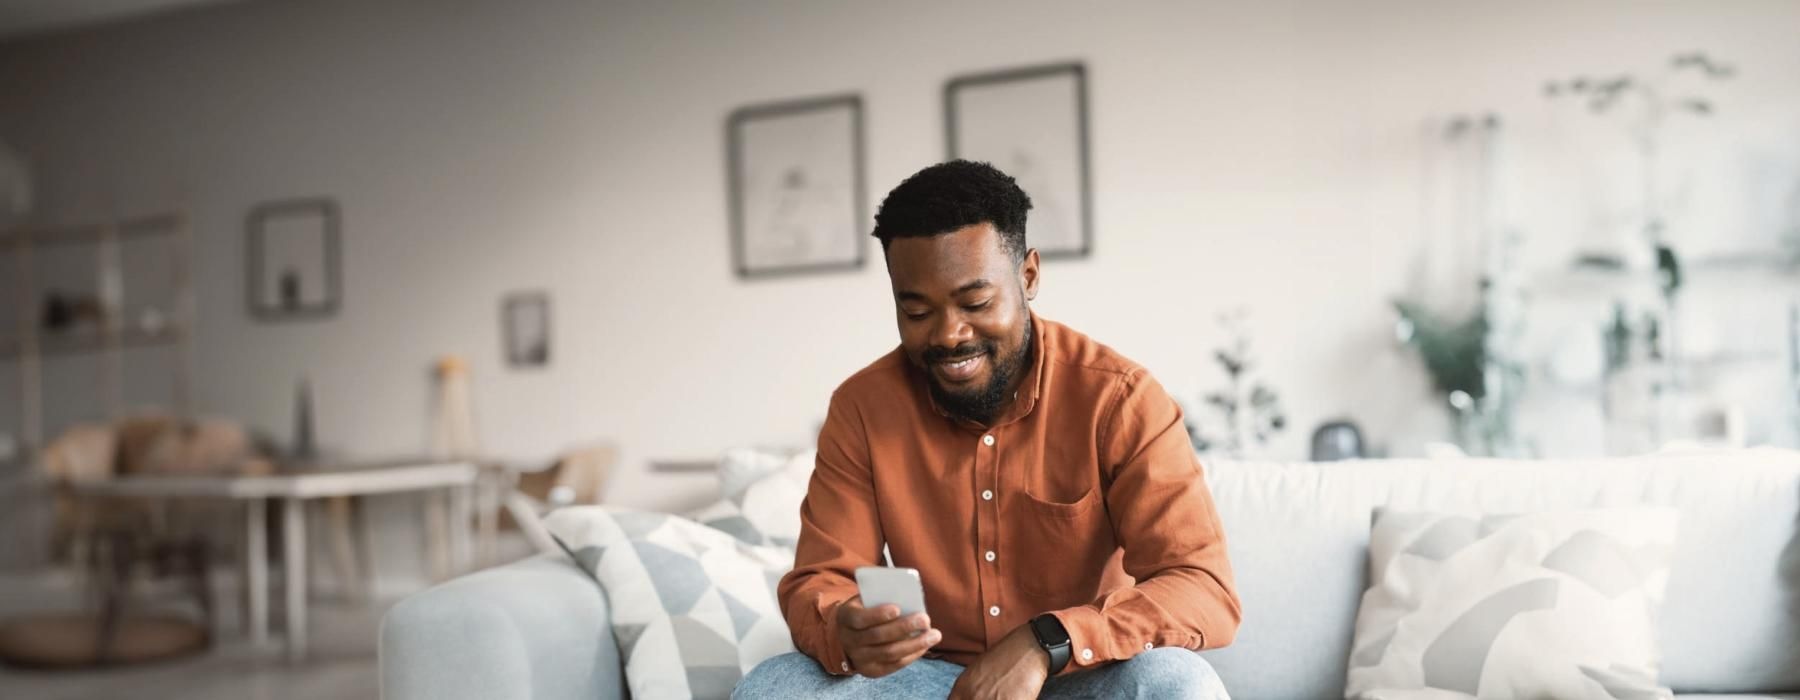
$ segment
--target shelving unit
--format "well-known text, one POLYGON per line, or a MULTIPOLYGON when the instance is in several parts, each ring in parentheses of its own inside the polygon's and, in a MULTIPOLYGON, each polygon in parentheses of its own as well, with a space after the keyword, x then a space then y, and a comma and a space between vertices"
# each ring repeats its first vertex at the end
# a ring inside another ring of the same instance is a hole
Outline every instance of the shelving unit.
MULTIPOLYGON (((1745 391, 1748 385, 1782 386, 1784 394, 1800 370, 1800 256, 1789 250, 1772 250, 1682 260, 1683 281, 1680 306, 1673 316, 1663 304, 1660 274, 1654 269, 1611 268, 1574 264, 1562 269, 1544 270, 1533 277, 1532 291, 1538 303, 1598 309, 1622 301, 1632 313, 1633 344, 1641 344, 1641 314, 1652 309, 1661 325, 1660 359, 1634 359, 1633 378, 1655 388, 1635 395, 1633 401, 1654 401, 1658 404, 1626 417, 1620 425, 1643 423, 1623 437, 1623 443, 1650 449, 1669 440, 1694 438, 1694 417, 1738 407, 1749 424, 1761 426, 1750 439, 1796 439, 1800 431, 1783 426, 1800 416, 1800 401, 1768 401, 1745 391), (1757 336, 1743 335, 1742 312, 1748 311, 1768 324, 1756 326, 1757 336)), ((1567 391, 1606 391, 1614 375, 1599 377, 1597 385, 1562 385, 1567 391)))
POLYGON ((118 419, 126 412, 124 356, 128 348, 171 347, 169 372, 171 391, 169 410, 184 416, 190 411, 188 370, 195 305, 190 273, 191 233, 188 214, 178 210, 72 225, 19 225, 0 231, 0 253, 10 253, 14 283, 11 292, 17 316, 15 330, 0 329, 0 363, 16 363, 19 376, 19 426, 3 428, 20 436, 20 453, 27 456, 43 445, 46 439, 44 369, 46 357, 96 355, 99 360, 99 401, 107 418, 118 419), (41 325, 47 290, 39 288, 37 256, 51 251, 90 248, 95 296, 99 312, 97 321, 61 332, 50 332, 41 325), (146 300, 128 298, 124 244, 146 239, 160 241, 168 260, 168 298, 151 300, 148 306, 133 308, 146 300))

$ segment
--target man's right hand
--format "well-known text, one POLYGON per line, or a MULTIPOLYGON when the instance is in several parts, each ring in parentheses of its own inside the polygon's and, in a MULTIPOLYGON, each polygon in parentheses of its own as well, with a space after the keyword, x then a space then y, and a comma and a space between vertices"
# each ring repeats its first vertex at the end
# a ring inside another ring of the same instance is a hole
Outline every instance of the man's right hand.
POLYGON ((867 677, 881 677, 897 671, 915 661, 941 640, 941 631, 931 628, 928 616, 922 612, 901 618, 898 606, 888 604, 869 609, 863 607, 860 596, 849 599, 837 608, 836 619, 839 637, 846 655, 856 672, 867 677))

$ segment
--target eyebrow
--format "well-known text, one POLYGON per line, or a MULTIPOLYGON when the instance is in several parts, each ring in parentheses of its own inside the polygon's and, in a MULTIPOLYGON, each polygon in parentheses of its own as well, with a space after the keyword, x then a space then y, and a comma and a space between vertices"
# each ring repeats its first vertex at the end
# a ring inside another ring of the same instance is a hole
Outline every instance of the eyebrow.
MULTIPOLYGON (((993 286, 991 282, 984 278, 975 280, 961 286, 954 291, 951 296, 960 296, 969 292, 993 286)), ((896 294, 897 299, 904 301, 929 301, 926 296, 918 292, 902 290, 896 294)))

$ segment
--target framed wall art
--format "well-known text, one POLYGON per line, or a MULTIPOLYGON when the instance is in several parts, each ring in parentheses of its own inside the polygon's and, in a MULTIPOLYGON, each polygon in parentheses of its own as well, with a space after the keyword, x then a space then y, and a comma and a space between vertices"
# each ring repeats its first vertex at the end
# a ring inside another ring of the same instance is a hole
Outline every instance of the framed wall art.
POLYGON ((341 220, 338 207, 334 201, 322 198, 271 201, 254 207, 247 218, 248 254, 248 303, 252 315, 264 321, 330 316, 336 312, 341 302, 341 220))
POLYGON ((843 95, 739 108, 729 116, 727 126, 729 187, 733 263, 739 277, 752 278, 861 268, 865 258, 869 225, 865 201, 863 111, 860 95, 843 95))
POLYGON ((945 86, 945 120, 949 157, 988 162, 1015 178, 1034 202, 1027 223, 1027 242, 1046 258, 1089 256, 1093 247, 1086 74, 1082 63, 1066 63, 984 73, 953 78, 945 86))
POLYGON ((515 368, 541 368, 548 365, 551 357, 551 324, 550 301, 547 292, 533 291, 512 293, 505 296, 502 302, 502 322, 506 361, 509 366, 515 368))

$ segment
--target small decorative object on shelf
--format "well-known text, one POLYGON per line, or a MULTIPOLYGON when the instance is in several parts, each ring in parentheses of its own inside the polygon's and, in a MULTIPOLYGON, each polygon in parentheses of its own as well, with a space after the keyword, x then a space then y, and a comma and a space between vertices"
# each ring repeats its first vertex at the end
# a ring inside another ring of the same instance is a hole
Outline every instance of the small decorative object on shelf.
POLYGON ((290 456, 297 461, 304 462, 311 461, 317 457, 317 448, 315 442, 313 424, 313 403, 309 380, 303 378, 296 387, 295 410, 295 424, 290 456))
POLYGON ((1253 444, 1260 447, 1287 425, 1277 392, 1252 375, 1253 364, 1250 339, 1246 327, 1248 310, 1239 309, 1219 316, 1219 323, 1229 337, 1228 345, 1214 349, 1213 358, 1227 378, 1225 387, 1203 395, 1204 405, 1216 412, 1216 420, 1206 421, 1193 410, 1187 413, 1186 426, 1195 448, 1202 452, 1215 452, 1231 456, 1241 456, 1253 444))
POLYGON ((97 297, 68 295, 53 289, 44 295, 41 325, 44 330, 53 333, 60 333, 73 330, 82 326, 88 326, 96 329, 104 325, 106 318, 104 306, 97 297))
POLYGON ((1615 302, 1612 317, 1601 329, 1605 360, 1600 403, 1605 422, 1605 440, 1607 452, 1614 455, 1635 454, 1653 450, 1670 438, 1666 402, 1670 392, 1663 332, 1658 313, 1645 311, 1633 322, 1633 313, 1623 301, 1615 302))
POLYGON ((469 390, 469 375, 467 365, 460 356, 447 355, 440 358, 436 365, 436 413, 432 434, 431 456, 442 458, 471 458, 479 452, 473 421, 469 390))
POLYGON ((1325 461, 1337 461, 1349 459, 1359 459, 1367 456, 1362 433, 1355 424, 1347 420, 1336 420, 1325 423, 1314 431, 1311 442, 1311 460, 1316 462, 1325 461))

